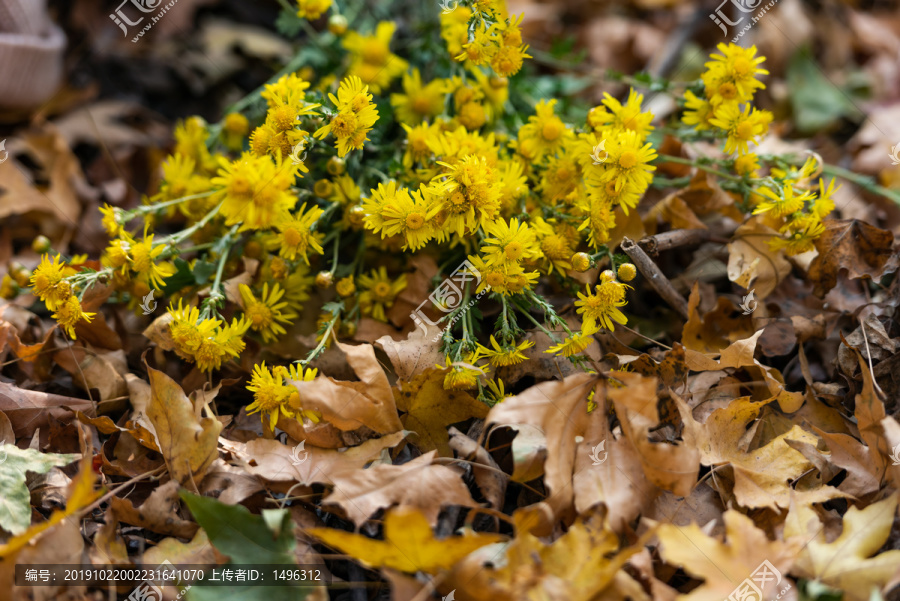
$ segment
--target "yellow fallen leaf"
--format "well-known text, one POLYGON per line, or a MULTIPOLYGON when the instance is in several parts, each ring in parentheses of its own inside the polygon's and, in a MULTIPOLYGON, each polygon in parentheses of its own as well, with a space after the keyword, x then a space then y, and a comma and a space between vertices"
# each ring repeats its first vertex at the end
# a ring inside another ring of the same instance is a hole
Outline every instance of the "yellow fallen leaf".
POLYGON ((898 497, 896 493, 890 497, 860 510, 851 505, 843 519, 843 532, 830 543, 826 542, 825 529, 812 508, 807 504, 792 502, 784 533, 785 538, 792 537, 805 544, 795 563, 794 572, 801 577, 820 580, 830 586, 842 590, 847 601, 867 601, 874 588, 883 589, 900 568, 900 550, 891 550, 872 557, 887 541, 897 512, 898 497))
POLYGON ((678 526, 671 524, 660 524, 657 535, 661 543, 660 554, 667 563, 681 567, 690 575, 705 580, 704 584, 678 598, 685 601, 720 601, 731 598, 749 598, 739 595, 729 596, 739 590, 751 590, 754 586, 763 592, 754 598, 765 599, 775 599, 777 594, 790 585, 785 576, 791 568, 793 559, 802 544, 798 541, 770 541, 764 531, 757 528, 750 518, 734 510, 729 510, 724 515, 726 541, 722 542, 705 534, 698 525, 678 526))
POLYGON ((452 457, 449 441, 448 426, 474 417, 482 419, 488 415, 488 407, 464 391, 446 390, 443 385, 445 371, 433 368, 416 376, 409 382, 400 384, 400 390, 395 393, 398 408, 407 414, 401 418, 404 428, 417 433, 410 438, 423 453, 436 449, 442 457, 452 457))
POLYGON ((630 557, 644 548, 644 538, 625 549, 619 550, 619 540, 602 516, 603 512, 596 512, 589 519, 576 521, 564 534, 548 545, 529 531, 528 524, 534 517, 528 508, 515 513, 516 536, 507 547, 504 558, 500 558, 495 547, 487 547, 465 558, 454 569, 447 586, 456 587, 460 598, 476 601, 518 601, 522 600, 575 601, 624 598, 623 592, 630 592, 632 599, 649 601, 649 596, 621 569, 630 557))
MULTIPOLYGON (((718 409, 708 416, 705 423, 701 424, 694 419, 690 407, 679 397, 673 393, 672 397, 679 409, 684 425, 683 439, 688 446, 699 450, 702 464, 711 466, 729 463, 734 467, 735 481, 734 493, 739 504, 745 507, 769 507, 776 510, 780 507, 789 507, 791 490, 789 482, 797 479, 813 466, 802 454, 787 444, 787 440, 801 441, 815 446, 818 442, 816 436, 797 425, 758 448, 750 449, 739 444, 753 421, 757 419, 759 412, 772 400, 755 402, 746 397, 735 399, 726 406, 718 409)), ((844 494, 830 486, 803 494, 812 495, 811 502, 821 502, 844 494)))
POLYGON ((218 456, 217 441, 223 424, 213 417, 200 418, 195 412, 193 405, 181 387, 164 373, 147 366, 151 390, 151 401, 147 408, 147 414, 154 427, 158 444, 172 478, 184 485, 189 482, 199 483, 208 468, 218 456))
POLYGON ((454 564, 473 551, 483 546, 505 540, 503 536, 495 534, 470 533, 439 540, 435 538, 425 516, 416 510, 400 508, 389 512, 384 519, 384 541, 375 540, 361 535, 329 528, 313 528, 305 531, 329 546, 349 555, 368 567, 379 568, 390 568, 408 573, 423 572, 434 574, 441 570, 450 569, 454 564))

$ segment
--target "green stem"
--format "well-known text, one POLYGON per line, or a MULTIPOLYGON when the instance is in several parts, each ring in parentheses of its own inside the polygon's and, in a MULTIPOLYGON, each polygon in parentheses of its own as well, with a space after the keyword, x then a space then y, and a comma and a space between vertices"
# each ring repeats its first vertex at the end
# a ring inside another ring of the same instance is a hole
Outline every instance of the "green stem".
POLYGON ((186 201, 202 198, 210 196, 216 192, 216 190, 210 190, 210 191, 202 193, 179 198, 155 204, 139 206, 129 211, 125 212, 125 222, 129 221, 143 214, 150 213, 169 206, 180 204, 186 201))
POLYGON ((872 193, 877 194, 889 199, 900 206, 900 192, 889 189, 877 184, 873 177, 858 174, 838 166, 827 164, 822 164, 823 173, 842 178, 855 184, 872 193))
POLYGON ((201 313, 201 317, 208 317, 211 311, 215 311, 218 315, 218 304, 220 300, 224 300, 225 296, 220 291, 222 278, 224 273, 224 268, 229 256, 232 247, 230 243, 233 237, 237 232, 240 226, 235 224, 222 240, 223 251, 218 264, 215 278, 211 288, 210 294, 204 303, 203 309, 201 313))
POLYGON ((298 361, 302 366, 307 366, 309 362, 315 359, 322 351, 328 342, 329 338, 340 315, 340 311, 334 313, 331 318, 319 344, 308 354, 306 358, 298 361))
POLYGON ((184 240, 203 227, 219 212, 224 203, 224 201, 211 210, 200 220, 190 227, 186 229, 166 237, 162 238, 159 242, 173 246, 184 240))
POLYGON ((551 332, 540 323, 532 316, 528 310, 521 307, 517 305, 521 313, 529 319, 532 323, 549 337, 554 343, 559 343, 554 333, 551 332))

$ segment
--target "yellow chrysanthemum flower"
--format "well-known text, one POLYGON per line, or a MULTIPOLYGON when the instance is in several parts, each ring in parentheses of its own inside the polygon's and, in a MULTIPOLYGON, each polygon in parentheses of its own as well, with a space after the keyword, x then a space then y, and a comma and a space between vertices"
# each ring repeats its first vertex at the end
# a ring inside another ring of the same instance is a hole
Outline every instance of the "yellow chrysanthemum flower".
POLYGON ((316 223, 324 211, 316 206, 311 206, 307 211, 305 202, 296 213, 282 213, 274 223, 274 227, 280 233, 272 239, 270 249, 279 248, 279 256, 294 262, 299 257, 303 258, 304 263, 309 264, 309 255, 313 253, 320 254, 324 252, 321 243, 324 238, 324 234, 312 230, 312 226, 316 223))
POLYGON ((71 296, 72 292, 71 286, 65 279, 68 266, 58 253, 52 260, 49 254, 42 255, 41 261, 30 277, 30 283, 34 294, 38 296, 46 305, 49 310, 54 310, 71 296))
POLYGON ((515 365, 525 361, 529 358, 522 352, 534 346, 534 341, 524 341, 517 345, 507 345, 501 346, 496 340, 492 334, 490 340, 492 348, 488 348, 482 345, 478 345, 482 355, 488 358, 489 363, 495 367, 515 365))
POLYGON ((420 73, 416 67, 403 75, 402 82, 404 94, 392 93, 390 99, 398 122, 412 126, 418 125, 424 120, 430 120, 439 115, 443 112, 445 95, 447 91, 447 81, 442 79, 436 79, 423 86, 420 73))
POLYGON ((385 266, 372 271, 367 275, 361 275, 358 279, 362 291, 359 296, 359 305, 364 315, 370 315, 378 321, 387 322, 385 310, 392 307, 397 296, 407 285, 406 273, 401 275, 393 281, 389 278, 385 266))
POLYGON ((78 298, 73 295, 71 295, 56 306, 56 311, 52 314, 52 318, 56 320, 59 324, 68 334, 71 339, 76 340, 75 325, 82 320, 89 322, 96 313, 92 312, 84 312, 78 298))
POLYGON ((762 196, 770 200, 762 202, 753 210, 753 215, 769 212, 776 217, 783 217, 799 211, 804 208, 806 202, 814 198, 814 193, 807 191, 798 191, 790 184, 786 184, 782 189, 780 193, 766 186, 762 187, 757 190, 762 196))
POLYGON ((240 295, 243 302, 243 309, 251 329, 261 334, 265 343, 275 341, 279 336, 284 335, 286 331, 282 324, 290 326, 292 320, 296 318, 297 314, 289 308, 288 302, 281 300, 284 295, 284 291, 277 282, 269 290, 269 286, 266 282, 258 300, 246 283, 239 286, 240 295))
POLYGON ((484 229, 487 236, 481 249, 488 264, 507 266, 538 258, 540 254, 540 250, 535 233, 525 222, 521 223, 514 217, 509 223, 502 219, 487 224, 484 229))
POLYGON ((332 3, 332 0, 297 0, 298 8, 297 15, 298 17, 312 21, 317 19, 329 9, 332 3))
POLYGON ((768 75, 768 71, 758 67, 765 61, 765 57, 756 57, 757 50, 755 46, 744 48, 732 43, 727 44, 719 43, 716 48, 723 54, 711 54, 712 61, 705 64, 708 70, 703 77, 711 103, 715 106, 724 101, 731 100, 747 101, 751 99, 757 89, 765 88, 764 84, 756 78, 760 75, 768 75), (730 84, 737 94, 732 98, 728 98, 729 92, 722 90, 730 84), (709 94, 711 88, 713 93, 709 94))
POLYGON ((409 66, 408 62, 390 51, 390 44, 397 25, 393 22, 383 21, 378 23, 374 35, 364 36, 357 32, 351 31, 343 38, 342 43, 344 47, 351 55, 351 60, 348 72, 348 76, 356 76, 369 85, 374 93, 379 93, 390 86, 391 81, 406 72, 409 66))
POLYGON ((749 150, 749 144, 757 144, 759 138, 767 133, 772 117, 771 113, 753 108, 748 104, 741 110, 737 103, 726 103, 717 107, 713 118, 709 119, 709 123, 727 133, 725 152, 732 153, 747 154, 749 150))
POLYGON ((582 352, 594 342, 593 333, 579 332, 571 335, 558 344, 550 347, 543 352, 557 354, 567 358, 582 352))
POLYGON ((586 295, 579 292, 575 304, 578 308, 576 313, 583 314, 584 331, 596 331, 599 326, 610 330, 614 329, 613 321, 622 324, 627 323, 627 318, 618 308, 627 305, 625 298, 626 289, 631 286, 612 280, 597 285, 593 293, 588 285, 586 295))
POLYGON ((535 115, 529 117, 528 123, 520 128, 518 134, 519 147, 524 155, 539 163, 545 156, 556 154, 566 142, 574 137, 573 133, 554 112, 556 99, 542 100, 535 106, 535 115))
POLYGON ((338 91, 338 95, 329 94, 329 98, 336 107, 338 111, 329 123, 317 130, 313 135, 319 139, 323 139, 330 134, 334 134, 337 140, 337 148, 339 157, 343 157, 352 149, 362 149, 368 133, 378 119, 379 115, 372 101, 372 95, 368 93, 368 86, 364 85, 361 79, 356 76, 350 76, 342 81, 338 91))

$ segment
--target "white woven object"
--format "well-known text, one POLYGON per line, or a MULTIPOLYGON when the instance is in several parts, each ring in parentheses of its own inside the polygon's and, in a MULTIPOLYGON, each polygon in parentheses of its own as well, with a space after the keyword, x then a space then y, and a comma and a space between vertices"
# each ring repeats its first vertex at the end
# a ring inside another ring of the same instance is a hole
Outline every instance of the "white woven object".
POLYGON ((63 31, 51 21, 46 9, 46 0, 0 0, 0 106, 13 107, 30 107, 39 105, 49 99, 58 89, 63 73, 63 57, 66 41, 63 31))

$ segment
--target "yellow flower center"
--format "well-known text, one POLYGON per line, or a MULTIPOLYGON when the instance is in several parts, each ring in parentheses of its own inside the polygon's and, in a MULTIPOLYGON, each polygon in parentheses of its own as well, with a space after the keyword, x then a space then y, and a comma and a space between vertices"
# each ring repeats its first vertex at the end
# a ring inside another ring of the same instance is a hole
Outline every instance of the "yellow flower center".
POLYGON ((390 300, 391 296, 391 286, 386 282, 378 282, 372 289, 373 294, 376 298, 376 300, 382 302, 390 300))
POLYGON ((132 269, 137 272, 142 273, 147 271, 151 268, 152 264, 150 256, 150 249, 148 245, 144 244, 138 244, 134 246, 133 254, 132 269))
POLYGON ((384 63, 389 52, 387 46, 377 39, 367 39, 363 45, 361 53, 362 57, 365 62, 378 65, 384 63))
POLYGON ((292 129, 296 124, 296 113, 294 109, 286 105, 277 108, 269 113, 277 130, 282 131, 286 131, 292 129))
POLYGON ((232 177, 229 186, 229 193, 233 196, 248 196, 251 190, 251 184, 248 178, 242 175, 236 175, 232 177))
POLYGON ((272 310, 263 303, 256 302, 248 306, 246 310, 246 314, 254 329, 260 329, 265 328, 272 324, 273 320, 272 310))
POLYGON ((561 123, 556 118, 544 124, 542 128, 542 137, 548 141, 554 141, 561 135, 562 131, 561 123))
POLYGON ((467 202, 466 196, 458 189, 449 197, 450 203, 456 208, 462 208, 467 202))
POLYGON ((506 257, 511 261, 517 261, 522 255, 525 249, 519 242, 513 241, 506 245, 504 249, 506 257))
POLYGON ((737 97, 737 88, 731 82, 727 82, 720 85, 718 89, 718 93, 726 100, 730 100, 737 97))
POLYGON ((620 157, 618 162, 620 167, 624 169, 630 169, 634 167, 638 162, 638 157, 636 152, 630 149, 623 152, 620 157))
POLYGON ((488 285, 492 287, 500 286, 504 283, 504 279, 503 275, 499 272, 491 272, 486 275, 485 279, 488 285))
POLYGON ((611 180, 605 184, 605 191, 608 196, 613 197, 617 197, 620 191, 615 190, 615 180, 611 180))
POLYGON ((569 179, 572 175, 572 171, 566 166, 564 165, 557 168, 556 174, 556 178, 563 181, 569 179))
POLYGON ((290 247, 294 247, 298 246, 301 242, 303 237, 301 232, 297 228, 293 227, 290 227, 283 231, 283 236, 285 245, 290 247))
POLYGON ((408 228, 412 230, 417 230, 421 228, 425 223, 425 219, 423 215, 419 213, 412 213, 407 216, 405 221, 408 228))
POLYGON ((741 139, 748 140, 753 137, 753 125, 749 122, 745 121, 738 124, 735 130, 736 137, 741 139))
POLYGON ((37 291, 41 291, 45 290, 51 286, 50 278, 45 274, 41 273, 37 273, 34 277, 34 287, 37 291))
POLYGON ((335 136, 339 138, 344 138, 348 137, 353 133, 357 126, 357 118, 355 114, 350 112, 343 112, 335 116, 331 124, 335 136))
POLYGON ((424 96, 419 96, 415 98, 412 104, 413 110, 417 113, 421 115, 426 115, 430 114, 430 103, 428 98, 424 96))
POLYGON ((733 66, 733 70, 736 75, 740 77, 744 77, 748 75, 751 71, 752 67, 750 61, 743 57, 738 57, 734 62, 733 66))

